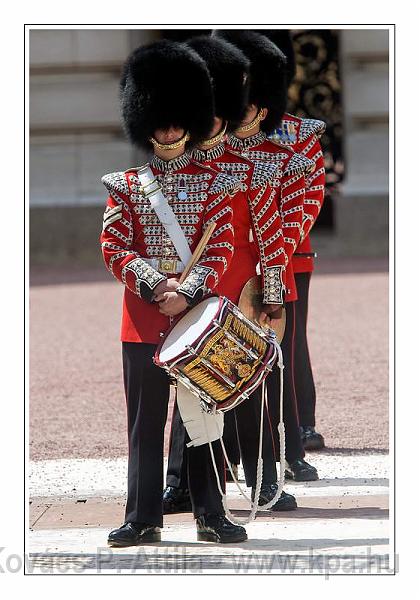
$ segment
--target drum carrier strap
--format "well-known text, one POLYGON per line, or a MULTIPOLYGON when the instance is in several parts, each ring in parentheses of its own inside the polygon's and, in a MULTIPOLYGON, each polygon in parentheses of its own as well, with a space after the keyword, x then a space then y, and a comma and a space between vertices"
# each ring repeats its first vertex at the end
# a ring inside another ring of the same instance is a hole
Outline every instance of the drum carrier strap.
POLYGON ((152 208, 165 229, 185 267, 191 258, 192 254, 188 242, 182 229, 174 213, 167 200, 163 194, 159 183, 153 173, 148 163, 138 169, 137 175, 142 187, 145 197, 149 199, 152 208))

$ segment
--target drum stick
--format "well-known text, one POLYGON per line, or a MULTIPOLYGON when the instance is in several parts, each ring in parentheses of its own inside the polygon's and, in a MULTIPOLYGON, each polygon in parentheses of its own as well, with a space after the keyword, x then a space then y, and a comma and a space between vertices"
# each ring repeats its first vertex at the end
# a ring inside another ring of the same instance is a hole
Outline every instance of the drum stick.
POLYGON ((206 228, 201 239, 198 244, 193 253, 180 278, 179 283, 182 284, 192 269, 198 261, 203 253, 208 241, 212 235, 216 226, 216 222, 211 222, 206 228))

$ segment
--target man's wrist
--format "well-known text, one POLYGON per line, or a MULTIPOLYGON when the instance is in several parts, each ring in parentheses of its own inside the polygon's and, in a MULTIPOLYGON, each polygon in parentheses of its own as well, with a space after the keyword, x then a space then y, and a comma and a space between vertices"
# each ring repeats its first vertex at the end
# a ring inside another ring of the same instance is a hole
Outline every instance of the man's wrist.
POLYGON ((185 299, 187 306, 192 307, 197 302, 194 302, 193 298, 192 298, 178 288, 176 291, 176 293, 183 297, 185 299))

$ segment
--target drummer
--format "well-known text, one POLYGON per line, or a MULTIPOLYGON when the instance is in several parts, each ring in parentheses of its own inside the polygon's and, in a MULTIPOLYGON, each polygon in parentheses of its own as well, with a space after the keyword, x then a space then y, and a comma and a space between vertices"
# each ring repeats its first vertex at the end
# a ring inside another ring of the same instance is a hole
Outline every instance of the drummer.
MULTIPOLYGON (((208 137, 214 120, 210 79, 205 63, 193 50, 174 42, 161 41, 136 49, 126 60, 120 85, 122 116, 127 135, 134 145, 154 152, 150 165, 174 214, 173 218, 181 227, 164 228, 139 182, 138 167, 105 175, 102 180, 109 194, 103 220, 101 239, 103 257, 108 269, 125 286, 121 332, 124 382, 127 410, 129 454, 128 461, 128 492, 124 524, 109 534, 108 545, 121 547, 161 541, 164 429, 166 421, 169 396, 169 381, 165 372, 153 363, 152 358, 163 333, 169 329, 172 318, 199 302, 205 294, 214 289, 231 261, 234 241, 230 200, 237 190, 237 180, 193 163, 185 151, 186 143, 193 145, 208 137), (217 224, 201 258, 180 286, 178 279, 185 266, 178 251, 183 237, 192 252, 201 239, 203 230, 210 221, 217 224), (180 83, 188 93, 179 94, 180 83)), ((207 444, 188 449, 189 483, 198 539, 215 542, 239 542, 248 539, 245 529, 230 522, 225 517, 207 444)), ((224 472, 220 443, 213 443, 219 470, 224 472)))
MULTIPOLYGON (((262 265, 263 298, 265 314, 275 315, 282 306, 285 293, 284 274, 286 267, 286 257, 281 220, 270 182, 278 170, 274 163, 251 162, 238 153, 227 149, 224 142, 225 134, 235 131, 245 116, 248 105, 249 77, 249 61, 239 49, 224 40, 208 36, 198 36, 190 39, 187 43, 205 60, 211 76, 215 103, 214 127, 209 138, 190 151, 191 157, 196 161, 240 178, 241 189, 232 202, 235 237, 233 260, 217 288, 218 293, 238 304, 241 293, 247 282, 255 276, 258 262, 262 265)), ((241 456, 247 485, 255 493, 257 481, 257 464, 260 428, 261 387, 238 407, 225 414, 225 424, 232 420, 234 432, 237 426, 241 456)), ((175 405, 172 424, 166 483, 164 494, 164 512, 182 512, 190 510, 186 465, 185 428, 175 405)), ((277 471, 270 424, 266 413, 263 430, 263 471, 260 504, 270 502, 277 492, 277 471)), ((294 510, 297 506, 295 498, 283 491, 281 496, 271 509, 275 511, 294 510)), ((281 81, 282 63, 277 71, 270 74, 272 79, 281 81)), ((225 442, 230 440, 229 430, 224 436, 225 442)))

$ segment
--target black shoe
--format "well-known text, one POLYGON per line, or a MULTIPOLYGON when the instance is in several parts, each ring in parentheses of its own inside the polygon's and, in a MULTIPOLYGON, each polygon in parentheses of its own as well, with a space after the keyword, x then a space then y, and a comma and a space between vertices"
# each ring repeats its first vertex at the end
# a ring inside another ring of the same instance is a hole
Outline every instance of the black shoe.
POLYGON ((295 481, 313 481, 319 479, 318 474, 316 468, 311 465, 304 460, 299 458, 289 464, 285 471, 285 475, 286 479, 291 479, 295 481))
POLYGON ((304 449, 307 450, 315 450, 324 449, 325 445, 324 439, 322 435, 315 431, 315 428, 311 426, 305 426, 300 428, 301 437, 304 449))
MULTIPOLYGON (((233 482, 234 480, 230 471, 228 467, 226 467, 225 472, 225 476, 226 482, 233 482)), ((238 465, 233 463, 232 462, 231 467, 233 472, 237 480, 238 480, 238 465)))
POLYGON ((163 493, 163 514, 168 514, 188 512, 192 512, 192 508, 190 496, 188 489, 183 489, 170 486, 167 486, 163 493))
POLYGON ((224 515, 214 514, 209 514, 207 515, 202 515, 196 519, 197 533, 197 540, 200 541, 216 542, 221 543, 233 543, 248 540, 246 531, 243 527, 232 524, 224 515))
MULTIPOLYGON (((277 501, 269 510, 276 511, 274 512, 283 511, 288 511, 297 509, 297 505, 296 500, 294 496, 283 491, 282 492, 280 497, 277 501)), ((262 484, 260 493, 259 502, 259 506, 266 504, 272 500, 277 492, 278 487, 276 482, 271 484, 262 484)), ((252 491, 252 501, 255 496, 255 488, 252 491)))
POLYGON ((108 545, 115 547, 124 547, 140 545, 144 543, 159 542, 161 541, 161 529, 155 526, 141 523, 127 522, 119 528, 111 531, 108 537, 108 545))

